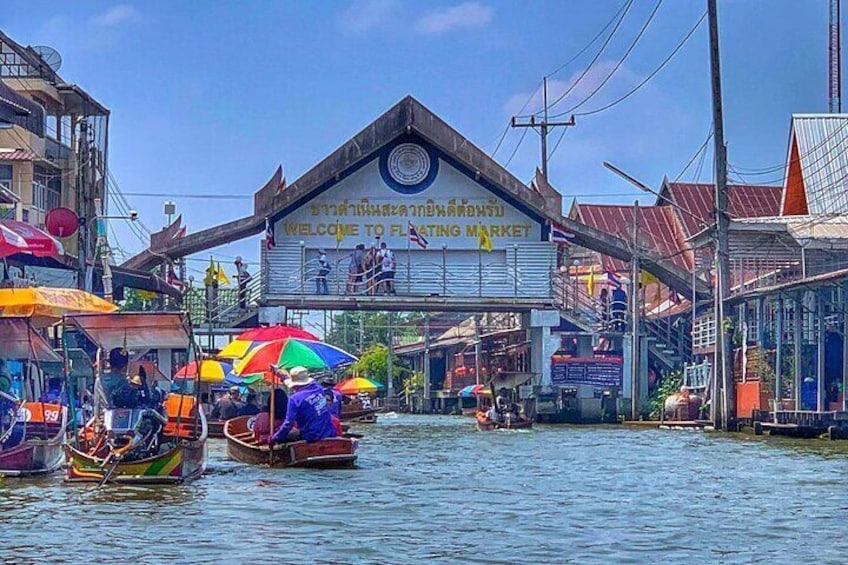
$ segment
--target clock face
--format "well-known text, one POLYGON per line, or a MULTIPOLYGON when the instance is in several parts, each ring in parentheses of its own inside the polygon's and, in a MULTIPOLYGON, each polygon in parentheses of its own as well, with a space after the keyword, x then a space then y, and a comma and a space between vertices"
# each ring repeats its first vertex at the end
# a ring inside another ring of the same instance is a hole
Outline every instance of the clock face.
POLYGON ((390 153, 386 163, 389 174, 394 181, 403 186, 414 186, 423 182, 427 177, 430 171, 431 165, 430 157, 426 150, 417 144, 409 143, 403 143, 394 148, 390 153))

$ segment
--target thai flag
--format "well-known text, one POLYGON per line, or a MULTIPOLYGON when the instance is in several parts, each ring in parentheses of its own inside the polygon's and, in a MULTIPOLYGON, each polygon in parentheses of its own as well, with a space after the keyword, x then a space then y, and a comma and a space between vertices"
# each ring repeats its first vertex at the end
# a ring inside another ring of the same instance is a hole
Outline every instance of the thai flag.
POLYGON ((412 223, 408 221, 408 233, 409 241, 415 243, 423 249, 427 248, 429 244, 428 240, 421 234, 418 231, 412 223))
POLYGON ((549 239, 549 241, 558 244, 562 244, 569 245, 575 236, 575 234, 566 230, 557 224, 551 224, 549 239))
POLYGON ((265 233, 265 240, 267 250, 273 249, 275 245, 274 230, 269 218, 266 218, 265 221, 266 226, 265 233))
POLYGON ((609 285, 613 288, 618 290, 622 289, 622 283, 621 279, 617 275, 617 274, 611 271, 606 272, 607 277, 607 281, 609 285))

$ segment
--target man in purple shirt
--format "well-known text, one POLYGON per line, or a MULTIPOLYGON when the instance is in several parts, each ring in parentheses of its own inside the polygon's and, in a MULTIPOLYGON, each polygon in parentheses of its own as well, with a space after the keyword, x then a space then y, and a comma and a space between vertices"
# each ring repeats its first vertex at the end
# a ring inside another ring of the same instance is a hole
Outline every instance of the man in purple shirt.
POLYGON ((271 438, 270 444, 302 440, 310 443, 337 436, 332 422, 330 407, 325 396, 323 387, 308 375, 308 370, 303 367, 294 367, 285 379, 285 383, 293 393, 289 396, 286 418, 282 426, 271 438), (296 424, 298 430, 292 430, 296 424))

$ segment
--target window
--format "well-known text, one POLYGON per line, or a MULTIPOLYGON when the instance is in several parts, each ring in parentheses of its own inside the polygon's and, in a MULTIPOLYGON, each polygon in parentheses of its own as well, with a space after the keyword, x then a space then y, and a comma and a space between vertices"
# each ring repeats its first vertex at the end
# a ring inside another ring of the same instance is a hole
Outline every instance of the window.
POLYGON ((7 190, 12 191, 13 184, 12 181, 12 174, 13 172, 12 165, 4 164, 0 164, 0 187, 1 187, 7 190))
POLYGON ((43 167, 36 165, 34 169, 33 192, 32 205, 37 208, 43 210, 48 211, 61 205, 61 186, 62 176, 60 171, 47 169, 43 167))

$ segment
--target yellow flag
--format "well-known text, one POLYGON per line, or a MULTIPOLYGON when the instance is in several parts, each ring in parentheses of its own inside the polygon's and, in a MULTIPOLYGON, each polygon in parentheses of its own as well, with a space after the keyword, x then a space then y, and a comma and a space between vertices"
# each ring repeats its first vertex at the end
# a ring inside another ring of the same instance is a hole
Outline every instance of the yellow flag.
POLYGON ((217 280, 219 284, 223 286, 230 286, 231 282, 224 271, 218 262, 217 273, 217 280))
POLYGON ((489 252, 491 252, 493 248, 493 243, 486 227, 481 224, 478 231, 479 236, 478 243, 480 249, 489 252))
POLYGON ((590 272, 588 276, 586 284, 587 290, 587 292, 590 297, 594 297, 594 273, 590 272))
POLYGON ((338 249, 343 239, 342 227, 341 226, 339 222, 336 222, 336 234, 335 232, 336 248, 338 249))
POLYGON ((652 274, 646 271, 642 271, 641 281, 643 285, 656 284, 660 284, 660 281, 652 274))
POLYGON ((217 271, 214 262, 210 256, 210 263, 208 267, 205 272, 204 283, 207 287, 211 286, 217 278, 217 271))

